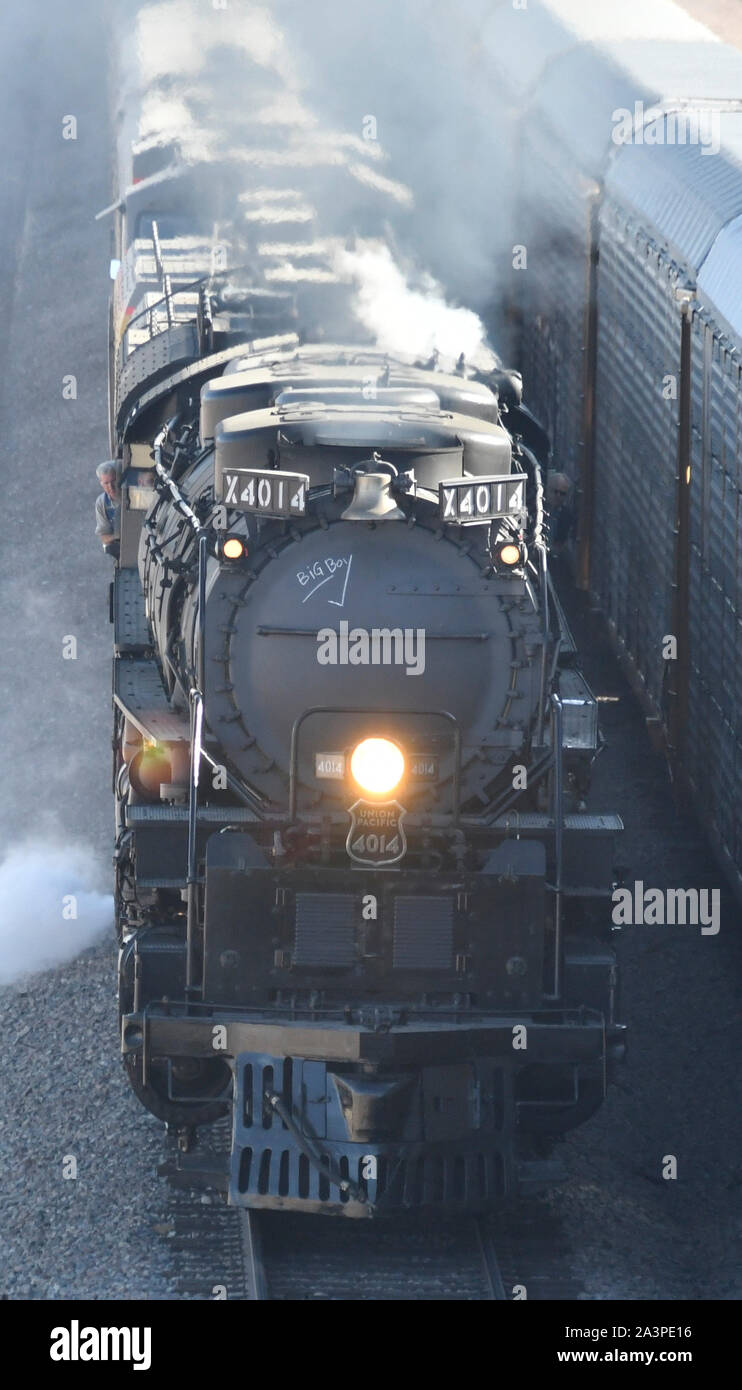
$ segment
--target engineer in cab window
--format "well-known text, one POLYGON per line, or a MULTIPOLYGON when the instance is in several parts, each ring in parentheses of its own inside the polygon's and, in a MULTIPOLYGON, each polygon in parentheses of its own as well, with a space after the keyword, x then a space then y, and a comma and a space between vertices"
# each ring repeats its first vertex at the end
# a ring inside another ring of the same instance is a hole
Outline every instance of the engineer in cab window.
POLYGON ((95 503, 96 533, 100 538, 104 551, 113 558, 118 558, 120 547, 121 496, 118 483, 116 465, 114 461, 108 461, 98 465, 96 475, 103 489, 95 503))

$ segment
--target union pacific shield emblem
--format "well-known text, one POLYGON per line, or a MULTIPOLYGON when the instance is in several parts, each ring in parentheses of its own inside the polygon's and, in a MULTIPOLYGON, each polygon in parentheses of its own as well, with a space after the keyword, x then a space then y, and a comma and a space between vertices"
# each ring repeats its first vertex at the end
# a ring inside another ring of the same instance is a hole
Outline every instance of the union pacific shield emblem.
POLYGON ((354 862, 366 866, 375 867, 393 864, 402 859, 408 847, 402 822, 407 810, 396 800, 384 802, 371 802, 360 798, 349 809, 351 823, 346 842, 347 853, 354 862))

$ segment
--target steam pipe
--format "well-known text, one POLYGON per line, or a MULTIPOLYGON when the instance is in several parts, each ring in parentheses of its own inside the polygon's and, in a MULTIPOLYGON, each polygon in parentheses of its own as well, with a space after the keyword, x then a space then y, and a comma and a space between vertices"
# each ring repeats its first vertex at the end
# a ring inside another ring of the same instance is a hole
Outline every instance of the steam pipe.
POLYGON ((168 434, 168 428, 166 425, 155 440, 153 447, 156 476, 169 491, 176 509, 188 522, 194 531, 200 535, 202 527, 198 517, 186 501, 176 483, 170 476, 162 462, 162 449, 168 434))

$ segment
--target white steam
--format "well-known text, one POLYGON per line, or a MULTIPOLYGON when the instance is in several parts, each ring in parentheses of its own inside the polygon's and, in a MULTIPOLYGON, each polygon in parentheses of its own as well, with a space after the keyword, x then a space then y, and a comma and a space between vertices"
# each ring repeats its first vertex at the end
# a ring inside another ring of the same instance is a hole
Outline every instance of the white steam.
MULTIPOLYGON (((429 37, 429 0, 409 0, 409 13, 394 0, 377 0, 372 17, 335 0, 297 7, 294 0, 235 0, 215 10, 198 0, 158 0, 140 6, 133 20, 126 5, 120 83, 123 94, 122 169, 129 167, 127 144, 136 139, 176 136, 184 163, 230 158, 229 184, 220 194, 214 236, 223 239, 229 223, 234 264, 253 263, 268 286, 298 293, 299 330, 312 334, 318 319, 329 333, 354 335, 360 323, 382 350, 428 357, 436 350, 446 366, 464 354, 468 364, 486 370, 495 364, 480 314, 491 316, 498 242, 505 244, 503 180, 492 166, 492 92, 487 90, 483 109, 472 92, 472 53, 458 54, 459 15, 447 18, 441 0, 432 0, 440 40, 429 37), (335 294, 324 313, 318 296, 301 291, 341 280, 352 289, 352 303, 335 294), (280 235, 281 251, 268 243, 272 228, 280 235), (283 223, 297 231, 281 235, 283 223)), ((470 37, 476 36, 476 18, 469 12, 470 37)))
POLYGON ((23 976, 67 962, 101 938, 114 921, 112 896, 96 891, 97 870, 93 852, 36 841, 27 841, 10 848, 0 867, 0 984, 9 984, 23 976))
POLYGON ((410 283, 384 243, 367 241, 357 244, 354 250, 337 248, 336 265, 339 274, 355 282, 357 290, 353 308, 360 321, 375 337, 377 345, 385 351, 427 356, 436 351, 446 358, 457 359, 462 352, 468 363, 486 369, 494 366, 496 360, 486 341, 486 332, 481 319, 472 310, 447 304, 442 288, 429 273, 421 273, 416 288, 410 283))
POLYGON ((199 0, 167 0, 141 8, 136 18, 137 67, 146 83, 175 74, 195 76, 209 68, 214 50, 223 45, 242 52, 266 68, 275 68, 288 86, 296 82, 295 67, 281 31, 267 7, 260 5, 206 6, 199 0))

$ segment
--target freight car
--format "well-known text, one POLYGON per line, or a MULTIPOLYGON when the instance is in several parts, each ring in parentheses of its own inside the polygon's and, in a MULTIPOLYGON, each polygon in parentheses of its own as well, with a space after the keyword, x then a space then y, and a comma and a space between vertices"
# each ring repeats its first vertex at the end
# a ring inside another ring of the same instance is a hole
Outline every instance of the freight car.
POLYGON ((513 276, 510 322, 518 324, 512 357, 528 368, 529 402, 548 428, 556 455, 577 484, 580 515, 575 562, 576 580, 602 612, 616 649, 674 774, 700 818, 738 896, 742 895, 742 837, 737 807, 742 799, 740 493, 740 354, 742 343, 738 257, 742 220, 742 56, 668 0, 588 7, 576 0, 539 0, 528 8, 529 62, 523 65, 523 19, 505 5, 491 14, 483 39, 487 85, 518 113, 510 158, 514 239, 528 246, 528 275, 513 276))

